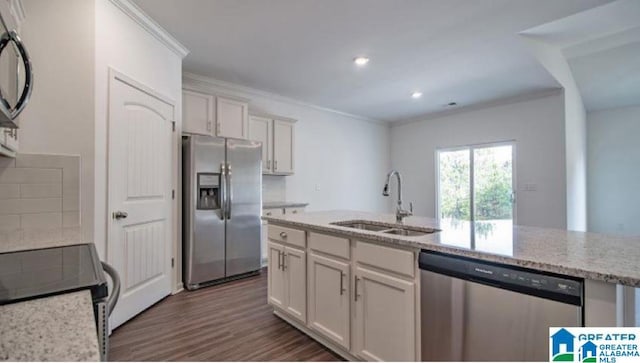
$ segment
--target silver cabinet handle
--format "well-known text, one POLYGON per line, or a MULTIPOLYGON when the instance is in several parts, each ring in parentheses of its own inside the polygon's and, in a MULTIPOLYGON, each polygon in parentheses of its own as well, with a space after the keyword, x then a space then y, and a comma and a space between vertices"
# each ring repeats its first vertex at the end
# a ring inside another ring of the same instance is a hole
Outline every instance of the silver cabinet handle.
POLYGON ((346 275, 346 274, 341 272, 340 277, 340 295, 343 295, 346 290, 344 287, 344 278, 346 275))
POLYGON ((271 161, 269 158, 267 161, 267 170, 270 170, 271 168, 271 161))
POLYGON ((286 239, 287 237, 287 233, 285 232, 280 232, 280 234, 279 234, 281 238, 286 239))
POLYGON ((115 211, 117 212, 113 212, 112 217, 117 220, 124 219, 128 217, 128 213, 127 213, 123 211, 115 211))
POLYGON ((278 170, 277 169, 277 160, 274 160, 274 171, 278 170))
POLYGON ((227 215, 226 217, 229 221, 231 218, 232 211, 233 197, 232 176, 231 165, 227 163, 227 209, 227 215))
POLYGON ((207 131, 211 131, 211 126, 212 122, 209 120, 208 120, 206 125, 206 129, 207 131))
POLYGON ((354 301, 358 301, 359 294, 358 293, 358 283, 360 279, 356 276, 355 277, 354 295, 354 301))
POLYGON ((282 271, 285 271, 287 266, 286 265, 286 260, 287 254, 283 252, 283 256, 282 271))
POLYGON ((283 263, 282 262, 281 255, 282 257, 282 252, 280 251, 278 251, 278 269, 281 270, 282 268, 283 263))
POLYGON ((226 168, 226 164, 221 162, 220 167, 220 197, 219 195, 220 203, 220 209, 221 213, 220 219, 225 221, 226 217, 226 213, 227 193, 227 187, 226 168))
POLYGON ((111 266, 105 262, 101 262, 104 271, 109 275, 112 280, 113 286, 112 284, 112 289, 111 293, 108 298, 107 302, 108 310, 108 316, 113 312, 118 301, 121 287, 121 283, 119 275, 115 269, 111 266))

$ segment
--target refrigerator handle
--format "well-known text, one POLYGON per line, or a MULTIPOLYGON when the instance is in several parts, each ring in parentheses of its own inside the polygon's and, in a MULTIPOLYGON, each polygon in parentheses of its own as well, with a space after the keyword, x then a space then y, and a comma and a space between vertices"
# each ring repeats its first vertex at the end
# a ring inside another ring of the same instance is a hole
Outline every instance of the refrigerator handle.
POLYGON ((219 195, 220 203, 220 209, 221 213, 220 218, 221 220, 225 220, 226 216, 227 182, 226 173, 226 164, 221 162, 220 169, 220 183, 219 181, 220 189, 220 197, 219 195))
POLYGON ((227 163, 227 171, 226 173, 227 181, 225 189, 227 196, 226 194, 227 199, 226 206, 227 213, 226 218, 228 220, 232 219, 231 218, 233 199, 232 176, 231 165, 227 163))

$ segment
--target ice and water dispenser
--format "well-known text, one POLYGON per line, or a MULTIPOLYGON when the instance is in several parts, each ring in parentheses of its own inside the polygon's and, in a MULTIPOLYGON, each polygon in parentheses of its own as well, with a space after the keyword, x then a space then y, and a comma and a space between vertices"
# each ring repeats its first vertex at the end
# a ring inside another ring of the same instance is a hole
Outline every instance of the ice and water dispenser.
POLYGON ((220 209, 220 173, 197 173, 198 180, 197 191, 198 192, 197 209, 202 210, 213 210, 220 209))

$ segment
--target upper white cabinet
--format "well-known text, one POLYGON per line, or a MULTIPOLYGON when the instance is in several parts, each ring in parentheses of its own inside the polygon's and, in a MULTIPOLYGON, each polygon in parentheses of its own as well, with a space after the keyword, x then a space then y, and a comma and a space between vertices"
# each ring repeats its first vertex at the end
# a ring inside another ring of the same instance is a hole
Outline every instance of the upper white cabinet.
POLYGON ((217 98, 216 127, 216 135, 220 137, 225 137, 241 139, 247 139, 249 135, 248 118, 248 103, 231 99, 218 96, 217 98))
POLYGON ((274 171, 272 170, 273 144, 273 120, 268 118, 252 115, 249 119, 249 139, 255 141, 261 142, 263 146, 262 159, 262 169, 264 174, 270 174, 274 171))
POLYGON ((197 92, 187 90, 183 90, 183 132, 188 133, 206 135, 213 135, 214 130, 213 129, 215 102, 215 97, 213 96, 197 92))
POLYGON ((247 139, 249 135, 248 108, 248 103, 241 101, 219 96, 215 96, 189 90, 183 90, 183 133, 196 134, 243 139, 247 139))
POLYGON ((252 115, 249 118, 249 139, 263 143, 263 174, 286 175, 290 175, 294 174, 295 167, 295 120, 276 117, 252 115))
POLYGON ((273 135, 274 142, 273 149, 274 160, 273 171, 274 174, 284 174, 286 175, 294 173, 294 123, 288 121, 274 120, 273 135))

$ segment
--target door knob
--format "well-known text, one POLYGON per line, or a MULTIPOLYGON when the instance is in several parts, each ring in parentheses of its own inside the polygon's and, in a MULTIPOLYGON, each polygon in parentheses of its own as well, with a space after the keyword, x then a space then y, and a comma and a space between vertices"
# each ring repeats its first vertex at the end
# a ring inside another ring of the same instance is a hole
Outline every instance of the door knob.
POLYGON ((124 219, 128 217, 128 213, 121 211, 115 211, 117 212, 113 212, 112 217, 113 215, 113 219, 120 220, 120 219, 124 219))

